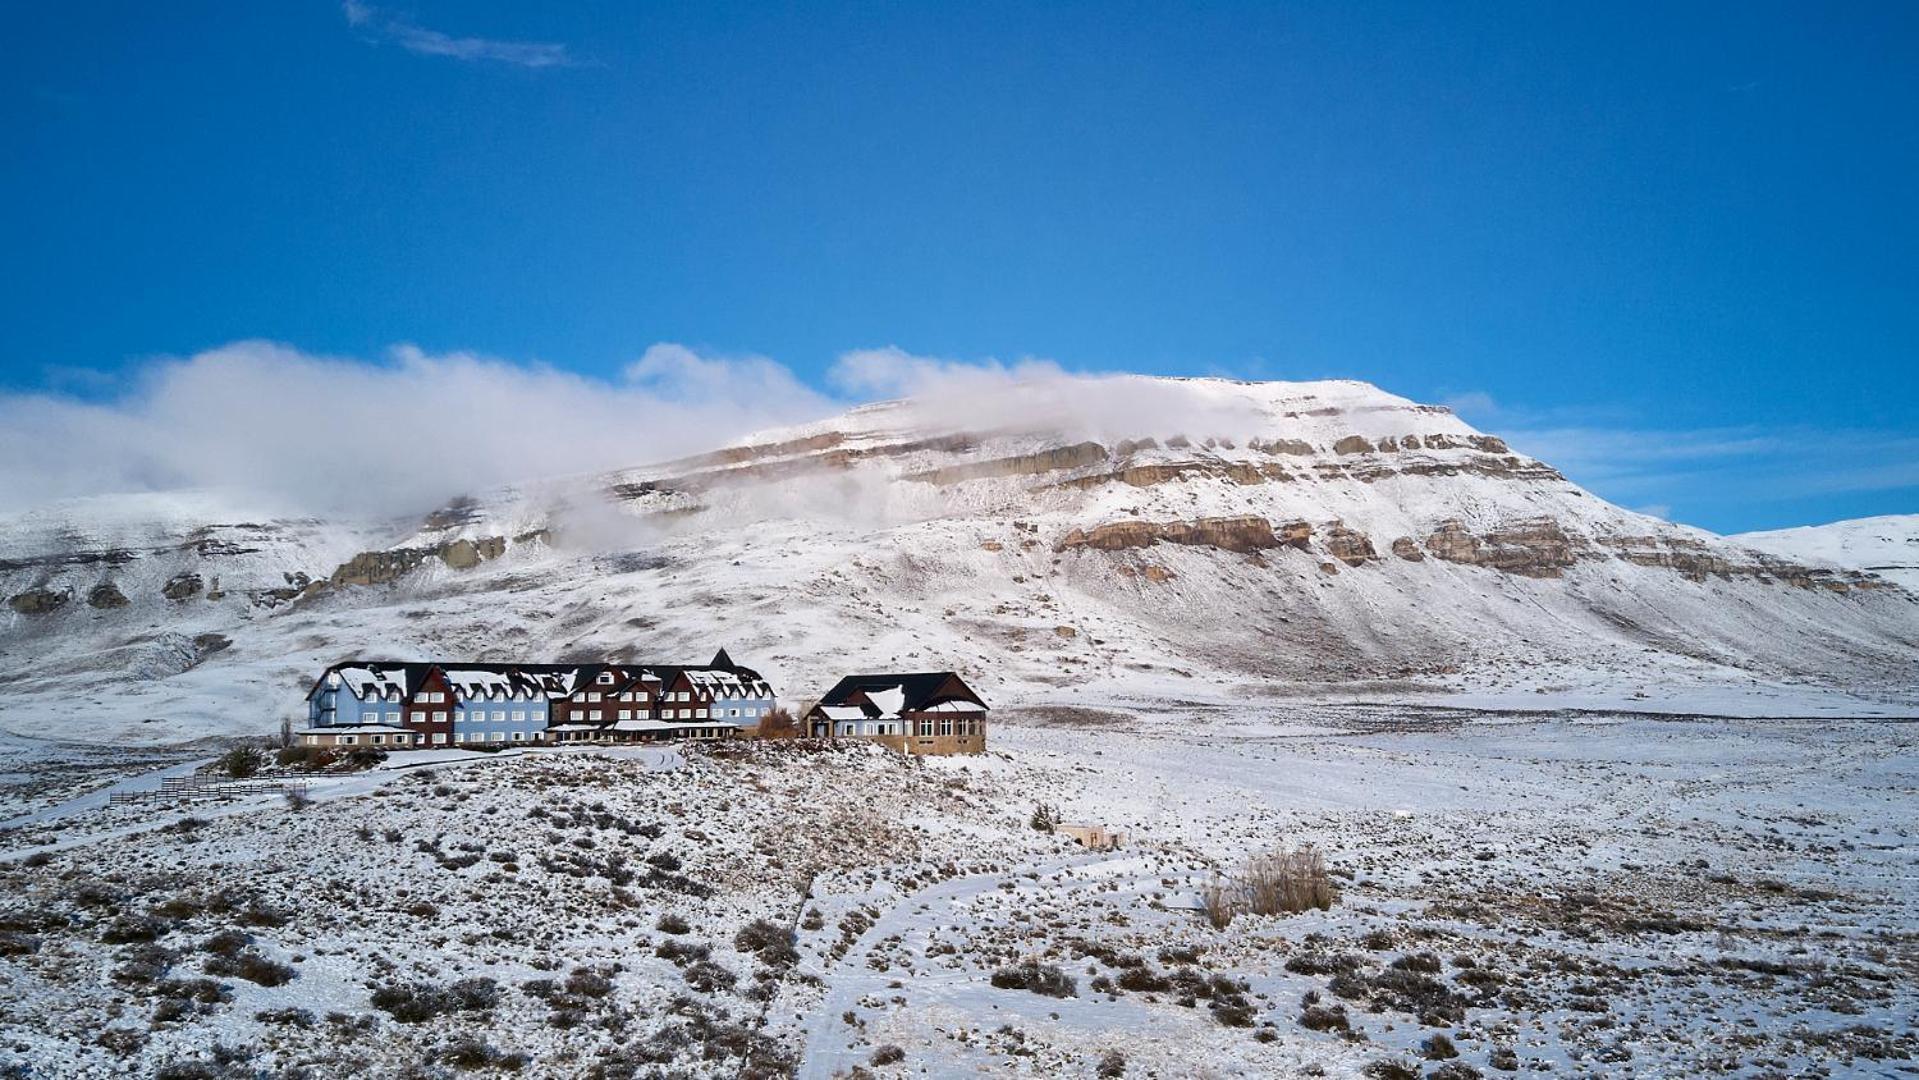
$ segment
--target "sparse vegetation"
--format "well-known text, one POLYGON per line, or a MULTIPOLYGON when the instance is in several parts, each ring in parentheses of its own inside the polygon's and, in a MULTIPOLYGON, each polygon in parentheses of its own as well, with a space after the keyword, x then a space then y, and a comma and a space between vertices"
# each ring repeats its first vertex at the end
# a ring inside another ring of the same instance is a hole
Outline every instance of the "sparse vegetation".
POLYGON ((1018 964, 996 970, 991 977, 993 987, 1004 989, 1022 989, 1046 996, 1061 998, 1077 996, 1077 982, 1057 966, 1028 959, 1018 964))
POLYGON ((1290 849, 1278 849, 1253 857, 1231 877, 1217 878, 1202 892, 1202 905, 1208 921, 1217 929, 1224 929, 1236 917, 1243 914, 1270 915, 1331 908, 1335 893, 1321 854, 1312 844, 1290 849))

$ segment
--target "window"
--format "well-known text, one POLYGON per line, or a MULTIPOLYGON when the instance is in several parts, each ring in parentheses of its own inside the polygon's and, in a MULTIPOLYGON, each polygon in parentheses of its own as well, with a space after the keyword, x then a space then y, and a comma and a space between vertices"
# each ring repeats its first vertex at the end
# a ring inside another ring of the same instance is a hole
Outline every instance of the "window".
POLYGON ((527 718, 527 714, 525 710, 514 710, 512 714, 512 719, 516 722, 524 722, 527 718))
POLYGON ((618 720, 631 720, 631 710, 622 709, 618 711, 617 716, 618 720))
POLYGON ((448 734, 444 732, 433 733, 432 740, 434 744, 443 745, 448 742, 448 734))
POLYGON ((939 734, 942 736, 952 736, 954 732, 953 720, 949 717, 939 719, 939 734))
POLYGON ((492 720, 497 723, 505 722, 507 719, 507 712, 504 710, 494 710, 492 713, 492 720))
POLYGON ((432 723, 446 723, 449 714, 445 711, 436 711, 431 714, 432 723))
POLYGON ((399 725, 401 714, 396 711, 390 711, 386 713, 386 720, 388 724, 399 725))
POLYGON ((933 721, 929 718, 923 718, 918 721, 918 734, 921 736, 931 736, 933 733, 933 721))
POLYGON ((342 745, 355 745, 357 741, 357 737, 352 735, 342 735, 339 740, 342 745))
POLYGON ((502 742, 506 740, 504 738, 505 732, 495 731, 488 734, 488 741, 497 742, 502 742))
POLYGON ((374 744, 383 744, 385 741, 385 736, 381 734, 376 733, 371 736, 371 742, 374 744))
POLYGON ((518 742, 524 740, 526 734, 522 731, 517 730, 512 733, 512 741, 518 742))
POLYGON ((590 692, 586 694, 586 701, 592 703, 599 703, 602 699, 602 695, 597 692, 590 692))
POLYGON ((611 684, 614 680, 614 675, 610 672, 602 672, 598 678, 598 682, 602 684, 611 684))

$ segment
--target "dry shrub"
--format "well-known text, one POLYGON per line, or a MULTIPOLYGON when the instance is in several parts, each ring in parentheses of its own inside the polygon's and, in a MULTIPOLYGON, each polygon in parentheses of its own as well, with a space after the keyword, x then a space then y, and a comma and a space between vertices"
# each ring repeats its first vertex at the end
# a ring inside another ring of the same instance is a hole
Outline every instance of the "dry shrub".
POLYGON ((1216 929, 1225 929, 1236 915, 1295 913, 1311 909, 1328 910, 1333 902, 1334 891, 1321 853, 1309 843, 1290 850, 1279 848, 1253 857, 1230 877, 1217 878, 1202 892, 1202 902, 1207 918, 1216 929))
POLYGON ((756 738, 784 740, 800 738, 804 731, 794 714, 782 707, 775 707, 760 718, 754 732, 756 738))

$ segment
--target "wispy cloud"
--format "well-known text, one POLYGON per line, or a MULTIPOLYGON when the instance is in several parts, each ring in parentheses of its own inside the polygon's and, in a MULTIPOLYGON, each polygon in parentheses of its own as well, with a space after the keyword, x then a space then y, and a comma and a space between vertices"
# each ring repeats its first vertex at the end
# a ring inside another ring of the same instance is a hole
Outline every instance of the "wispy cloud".
POLYGON ((703 450, 765 427, 817 418, 841 406, 803 387, 787 370, 762 357, 708 357, 676 345, 655 346, 619 380, 596 379, 543 366, 466 353, 432 354, 399 345, 379 360, 318 356, 272 342, 246 341, 182 358, 154 360, 136 373, 117 397, 60 393, 0 395, 0 513, 68 497, 208 488, 239 490, 299 510, 403 511, 494 485, 635 465, 703 450))
POLYGON ((409 51, 420 55, 448 57, 471 62, 493 62, 535 69, 574 66, 576 62, 565 43, 504 40, 471 36, 457 36, 419 25, 406 16, 389 12, 358 0, 344 0, 343 11, 347 24, 375 41, 390 41, 409 51))
POLYGON ((1766 517, 1767 507, 1791 520, 1794 505, 1840 494, 1912 491, 1919 500, 1919 436, 1897 431, 1743 426, 1692 429, 1600 424, 1528 427, 1523 424, 1488 425, 1518 450, 1546 462, 1599 496, 1657 516, 1694 522, 1743 521, 1766 517))

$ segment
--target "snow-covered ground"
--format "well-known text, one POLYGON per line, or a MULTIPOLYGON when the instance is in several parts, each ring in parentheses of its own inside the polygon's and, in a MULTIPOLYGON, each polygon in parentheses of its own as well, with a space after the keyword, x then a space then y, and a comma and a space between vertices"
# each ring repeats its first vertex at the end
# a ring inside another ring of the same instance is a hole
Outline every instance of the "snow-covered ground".
MULTIPOLYGON (((319 786, 305 810, 257 796, 219 809, 73 805, 0 838, 0 1061, 59 1076, 304 1074, 318 1077, 518 1063, 527 1075, 911 1075, 1358 1076, 1388 1060, 1447 1078, 1551 1070, 1555 1076, 1896 1075, 1919 1054, 1919 955, 1914 954, 1919 730, 1898 721, 1489 714, 1404 707, 1266 704, 1223 708, 1167 704, 1027 712, 994 725, 989 755, 919 762, 864 748, 825 752, 745 745, 662 755, 542 752, 393 768, 319 786), (1308 841, 1323 851, 1339 891, 1330 911, 1239 918, 1217 931, 1193 910, 1204 886, 1254 853, 1308 841), (1121 851, 1089 854, 1029 825, 1037 804, 1127 832, 1121 851), (1073 979, 1069 997, 993 986, 992 974, 1031 959, 1073 979)), ((45 806, 54 792, 5 793, 10 805, 45 806)), ((40 761, 84 752, 42 747, 40 761)))
POLYGON ((1868 517, 1827 524, 1739 534, 1728 539, 1791 559, 1818 562, 1869 571, 1919 594, 1919 514, 1868 517))

